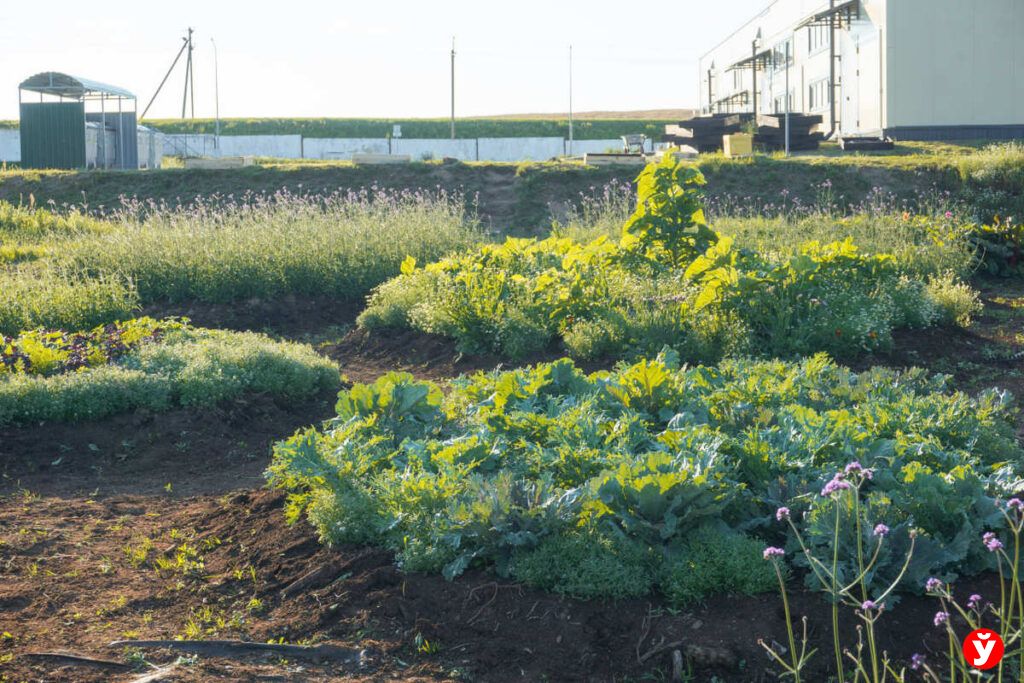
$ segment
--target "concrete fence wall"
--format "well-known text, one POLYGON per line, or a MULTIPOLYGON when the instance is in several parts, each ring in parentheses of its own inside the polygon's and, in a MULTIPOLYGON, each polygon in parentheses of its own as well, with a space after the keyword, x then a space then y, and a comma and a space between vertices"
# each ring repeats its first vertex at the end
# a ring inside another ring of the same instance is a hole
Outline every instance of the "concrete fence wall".
MULTIPOLYGON (((464 161, 495 161, 502 162, 541 161, 570 154, 577 155, 622 149, 619 139, 597 140, 574 140, 570 149, 569 141, 559 137, 427 139, 387 138, 304 138, 299 135, 225 135, 219 137, 206 134, 163 134, 164 154, 183 156, 249 156, 297 159, 350 159, 354 153, 397 154, 409 155, 414 161, 431 159, 454 158, 464 161)), ((19 133, 16 129, 0 130, 0 161, 20 161, 19 133)), ((647 151, 652 151, 653 141, 647 140, 647 151)))
POLYGON ((18 129, 0 129, 0 162, 20 162, 20 134, 18 129))
POLYGON ((282 158, 302 158, 303 139, 301 135, 288 135, 258 136, 241 135, 237 136, 219 136, 219 156, 244 156, 249 155, 256 156, 282 158))
POLYGON ((303 157, 309 159, 350 159, 354 153, 380 154, 389 154, 388 140, 373 138, 304 138, 303 143, 303 157))

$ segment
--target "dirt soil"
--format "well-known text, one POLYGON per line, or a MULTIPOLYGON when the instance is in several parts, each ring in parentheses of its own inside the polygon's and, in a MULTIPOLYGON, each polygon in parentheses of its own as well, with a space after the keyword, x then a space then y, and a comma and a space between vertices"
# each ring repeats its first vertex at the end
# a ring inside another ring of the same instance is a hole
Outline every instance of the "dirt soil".
MULTIPOLYGON (((696 609, 672 614, 653 600, 575 602, 473 571, 451 584, 434 575, 401 574, 387 552, 355 547, 324 549, 306 523, 286 525, 281 493, 245 491, 192 497, 121 495, 104 498, 70 498, 22 493, 9 496, 0 514, 0 608, 4 615, 0 655, 15 655, 3 667, 8 680, 129 681, 145 673, 146 663, 134 672, 106 665, 84 665, 31 657, 26 653, 69 652, 104 660, 124 661, 125 649, 108 645, 121 639, 242 638, 256 642, 333 643, 363 654, 355 662, 329 663, 277 656, 234 659, 202 656, 183 664, 169 680, 338 680, 611 681, 669 672, 672 649, 684 651, 697 680, 758 681, 775 677, 756 640, 786 642, 783 616, 776 596, 719 597, 696 609), (286 599, 281 592, 297 580, 325 567, 323 578, 286 599)), ((885 648, 902 660, 921 650, 939 658, 944 641, 930 623, 937 606, 933 599, 907 598, 887 621, 885 648)), ((827 633, 829 613, 819 594, 794 591, 793 612, 807 616, 812 639, 827 633)), ((163 667, 176 661, 176 654, 158 648, 144 650, 144 661, 163 667)), ((994 596, 998 588, 984 582, 963 588, 994 596)), ((817 656, 819 675, 828 658, 817 656)))
MULTIPOLYGON (((669 680, 672 649, 684 654, 693 681, 768 681, 779 673, 756 641, 786 643, 781 604, 775 595, 718 597, 692 609, 671 611, 659 599, 577 602, 472 571, 451 584, 440 577, 399 573, 387 552, 362 547, 323 548, 307 523, 286 524, 283 495, 260 489, 273 442, 330 415, 334 397, 322 396, 301 405, 280 405, 264 396, 251 396, 215 410, 126 415, 81 425, 30 425, 0 431, 0 681, 141 681, 154 672, 158 681, 298 681, 351 680, 596 681, 669 680), (353 656, 321 662, 294 655, 192 656, 157 647, 131 652, 111 641, 177 638, 338 645, 353 656), (31 654, 69 652, 103 661, 89 663, 31 654), (305 576, 307 585, 284 598, 281 592, 305 576)), ((349 329, 354 312, 338 305, 313 323, 259 302, 233 307, 191 307, 196 324, 261 330, 309 340, 337 361, 352 381, 369 381, 386 371, 402 369, 432 380, 499 365, 498 359, 458 356, 451 341, 407 333, 372 337, 349 329)), ((985 289, 987 311, 968 332, 920 332, 898 336, 894 353, 864 361, 898 366, 920 364, 952 374, 957 385, 973 391, 995 383, 1023 390, 1020 356, 1024 320, 1024 295, 999 284, 985 289)), ((946 643, 931 622, 938 605, 930 598, 906 597, 885 622, 883 647, 899 662, 920 651, 938 663, 946 643)), ((830 614, 822 597, 792 586, 792 607, 796 617, 808 616, 809 636, 819 648, 806 680, 822 680, 831 655, 826 639, 830 614)), ((957 588, 995 598, 999 591, 990 576, 957 588)), ((855 645, 854 616, 843 617, 847 643, 855 645)), ((305 311, 303 302, 292 302, 291 310, 305 311)))

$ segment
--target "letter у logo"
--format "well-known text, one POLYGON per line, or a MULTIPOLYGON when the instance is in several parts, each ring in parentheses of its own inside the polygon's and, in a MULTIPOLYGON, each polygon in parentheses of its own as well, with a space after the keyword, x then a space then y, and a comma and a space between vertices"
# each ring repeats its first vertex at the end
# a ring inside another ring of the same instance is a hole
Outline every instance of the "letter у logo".
POLYGON ((972 631, 963 642, 962 650, 965 660, 969 666, 975 669, 984 670, 990 669, 998 665, 1003 656, 1004 650, 1004 644, 997 633, 989 629, 982 628, 972 631))

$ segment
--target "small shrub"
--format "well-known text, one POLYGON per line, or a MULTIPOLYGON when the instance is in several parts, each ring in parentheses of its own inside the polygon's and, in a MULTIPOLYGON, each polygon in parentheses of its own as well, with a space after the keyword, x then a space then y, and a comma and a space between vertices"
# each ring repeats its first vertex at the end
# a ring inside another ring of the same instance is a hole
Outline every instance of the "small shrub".
POLYGON ((983 308, 976 290, 954 278, 952 274, 947 273, 928 280, 926 288, 927 298, 935 306, 937 319, 946 324, 954 324, 964 327, 969 326, 972 318, 979 313, 983 308))
POLYGON ((739 533, 705 526, 698 529, 685 541, 680 550, 665 561, 658 579, 658 587, 674 605, 684 606, 699 602, 717 594, 733 594, 752 595, 771 591, 776 588, 776 577, 764 571, 762 555, 764 543, 739 533))
POLYGON ((1018 141, 987 146, 982 152, 963 157, 960 161, 960 171, 968 200, 974 208, 976 221, 983 224, 998 222, 998 217, 1014 216, 1019 220, 1024 216, 1024 146, 1018 141))
POLYGON ((653 584, 652 559, 650 553, 637 543, 594 532, 577 533, 548 537, 535 549, 517 554, 512 564, 511 573, 516 580, 532 586, 582 599, 639 597, 648 594, 653 584))
POLYGON ((376 543, 380 541, 382 529, 376 528, 381 514, 375 501, 360 488, 351 486, 340 486, 335 492, 320 491, 309 502, 309 520, 321 533, 321 541, 331 545, 350 543, 357 544, 365 544, 376 543))

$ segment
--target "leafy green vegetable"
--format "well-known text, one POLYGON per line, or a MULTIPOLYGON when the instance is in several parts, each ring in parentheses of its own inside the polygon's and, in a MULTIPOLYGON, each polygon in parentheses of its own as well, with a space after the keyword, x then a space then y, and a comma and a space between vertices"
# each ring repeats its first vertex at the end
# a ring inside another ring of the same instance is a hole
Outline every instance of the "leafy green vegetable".
POLYGON ((706 584, 688 583, 677 563, 709 561, 708 575, 735 574, 730 591, 762 590, 744 560, 738 568, 694 541, 698 528, 773 533, 772 516, 780 504, 804 512, 811 539, 821 519, 831 519, 831 499, 816 495, 836 470, 855 459, 876 472, 865 492, 892 524, 919 526, 922 565, 914 571, 970 571, 983 566, 962 541, 964 530, 996 522, 978 513, 1016 486, 1022 454, 1010 423, 1009 396, 992 390, 974 398, 948 389, 945 377, 877 369, 857 374, 820 355, 799 362, 728 360, 715 367, 680 368, 677 355, 668 351, 657 358, 587 375, 567 360, 454 380, 449 391, 403 374, 388 374, 371 385, 357 385, 340 394, 337 418, 277 445, 268 475, 273 484, 291 491, 292 514, 306 510, 325 542, 375 542, 392 550, 403 568, 457 575, 474 564, 573 595, 625 595, 610 576, 659 577, 664 590, 681 602, 698 599, 706 584), (559 547, 585 564, 577 570, 556 558, 559 547), (596 576, 592 590, 585 588, 585 576, 596 576), (582 538, 593 539, 593 547, 583 548, 582 538))

